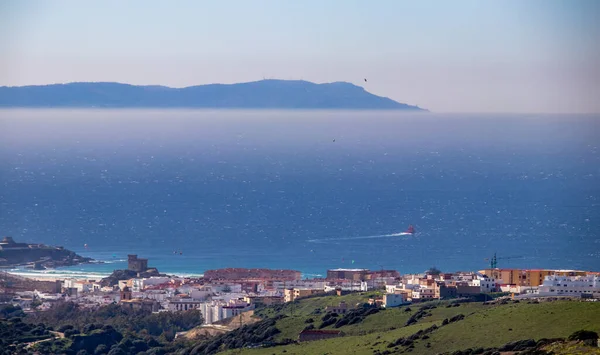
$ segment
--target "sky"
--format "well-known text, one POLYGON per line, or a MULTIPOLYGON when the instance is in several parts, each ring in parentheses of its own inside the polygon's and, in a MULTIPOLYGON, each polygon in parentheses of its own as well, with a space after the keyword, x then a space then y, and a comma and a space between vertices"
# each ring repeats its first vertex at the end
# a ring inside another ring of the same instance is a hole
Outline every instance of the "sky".
POLYGON ((300 79, 319 83, 345 81, 362 86, 369 92, 439 112, 600 113, 600 0, 495 0, 417 1, 389 0, 368 1, 348 0, 292 0, 147 1, 0 1, 0 86, 34 85, 80 81, 113 81, 134 84, 179 87, 213 83, 231 83, 253 81, 265 78, 300 79))

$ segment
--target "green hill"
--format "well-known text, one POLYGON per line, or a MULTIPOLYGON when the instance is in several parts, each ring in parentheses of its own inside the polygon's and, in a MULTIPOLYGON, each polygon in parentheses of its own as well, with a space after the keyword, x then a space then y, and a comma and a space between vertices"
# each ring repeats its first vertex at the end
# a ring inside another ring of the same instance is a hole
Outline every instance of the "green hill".
MULTIPOLYGON (((450 301, 435 301, 398 308, 383 310, 367 316, 359 323, 337 327, 333 324, 321 329, 338 329, 344 333, 343 337, 333 339, 262 348, 229 350, 226 354, 287 354, 388 354, 408 351, 413 354, 427 354, 450 353, 459 350, 502 347, 506 343, 529 339, 565 338, 575 331, 582 329, 600 332, 600 303, 572 301, 518 302, 509 301, 493 304, 485 304, 481 302, 460 303, 454 304, 450 301), (428 328, 430 332, 413 335, 418 332, 428 328), (430 330, 434 324, 437 328, 430 330)), ((275 308, 269 308, 256 313, 266 316, 287 316, 276 321, 275 326, 281 332, 274 337, 274 342, 283 342, 287 339, 297 340, 298 333, 311 323, 317 330, 322 323, 324 306, 336 304, 342 299, 353 306, 357 303, 365 302, 373 293, 336 297, 332 296, 307 299, 275 308)))

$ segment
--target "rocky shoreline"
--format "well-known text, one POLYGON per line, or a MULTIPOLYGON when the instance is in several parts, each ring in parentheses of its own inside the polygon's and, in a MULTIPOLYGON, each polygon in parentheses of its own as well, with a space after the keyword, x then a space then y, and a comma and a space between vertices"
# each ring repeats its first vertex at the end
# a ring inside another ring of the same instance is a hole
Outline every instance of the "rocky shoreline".
POLYGON ((98 262, 90 258, 81 256, 72 251, 63 248, 59 246, 49 246, 42 244, 18 243, 14 241, 11 237, 5 237, 0 243, 0 268, 12 268, 21 266, 25 266, 37 270, 41 270, 87 263, 98 262))

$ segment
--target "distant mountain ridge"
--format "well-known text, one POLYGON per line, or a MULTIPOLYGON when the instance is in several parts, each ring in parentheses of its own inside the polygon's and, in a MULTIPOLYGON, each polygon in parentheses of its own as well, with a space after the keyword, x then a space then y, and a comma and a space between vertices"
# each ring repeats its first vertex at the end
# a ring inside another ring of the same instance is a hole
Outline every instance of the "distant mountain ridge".
POLYGON ((337 82, 320 84, 296 80, 263 80, 252 82, 233 84, 213 84, 176 88, 155 85, 149 86, 140 86, 111 82, 82 82, 34 86, 0 87, 0 107, 38 107, 42 108, 67 107, 134 108, 211 108, 298 109, 377 109, 427 111, 418 107, 405 104, 369 93, 364 88, 345 82, 337 82))

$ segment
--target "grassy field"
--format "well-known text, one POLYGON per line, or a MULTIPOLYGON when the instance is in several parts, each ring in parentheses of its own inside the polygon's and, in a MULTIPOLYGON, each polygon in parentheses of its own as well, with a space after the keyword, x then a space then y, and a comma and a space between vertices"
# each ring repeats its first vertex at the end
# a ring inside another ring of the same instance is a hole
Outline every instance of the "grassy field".
POLYGON ((286 303, 280 311, 270 307, 262 310, 257 310, 256 313, 262 316, 273 316, 281 314, 300 316, 313 314, 316 309, 324 310, 327 306, 338 305, 341 301, 345 301, 349 307, 353 307, 358 303, 366 303, 370 297, 381 297, 381 292, 374 291, 368 292, 354 293, 342 296, 331 296, 317 297, 301 299, 293 303, 286 303))
MULTIPOLYGON (((428 335, 428 339, 415 340, 411 354, 433 354, 483 347, 497 347, 512 341, 528 339, 557 338, 564 338, 573 332, 580 329, 592 330, 600 333, 600 303, 569 301, 542 302, 538 304, 524 302, 501 305, 485 305, 481 303, 464 303, 459 306, 447 308, 448 301, 409 306, 410 312, 405 311, 406 307, 384 310, 367 317, 360 323, 339 328, 346 336, 334 339, 267 348, 230 350, 227 354, 246 354, 251 355, 270 354, 372 354, 376 351, 400 352, 407 349, 401 346, 388 347, 389 344, 400 338, 409 336, 434 324, 440 327, 428 335), (422 305, 434 305, 438 307, 424 311, 425 316, 419 319, 416 324, 405 326, 407 320, 419 310, 422 305), (443 319, 448 319, 461 314, 465 319, 442 326, 443 319)), ((355 294, 350 296, 314 298, 300 301, 295 307, 294 316, 289 313, 289 304, 278 312, 270 310, 271 314, 283 313, 289 316, 278 321, 276 327, 282 331, 275 340, 290 339, 297 339, 298 334, 306 325, 305 320, 312 317, 316 328, 321 322, 321 315, 312 314, 315 308, 321 308, 345 298, 348 305, 363 301, 366 295, 355 294)), ((336 329, 331 326, 324 329, 336 329)))
POLYGON ((588 302, 561 301, 532 304, 522 303, 499 306, 475 313, 461 321, 442 328, 432 334, 430 340, 432 347, 427 349, 418 344, 415 350, 426 350, 436 353, 478 347, 500 346, 508 342, 530 338, 534 339, 566 337, 576 330, 583 329, 600 332, 600 304, 588 302))
POLYGON ((223 354, 287 354, 366 354, 372 354, 374 349, 388 349, 384 346, 401 337, 408 336, 431 325, 430 323, 422 323, 406 327, 400 328, 386 332, 369 334, 362 336, 348 336, 322 341, 307 342, 277 347, 257 349, 245 349, 231 350, 223 354))
MULTIPOLYGON (((318 297, 299 300, 298 302, 285 304, 282 309, 278 310, 269 308, 256 312, 260 317, 271 317, 282 314, 288 317, 277 322, 277 328, 282 332, 275 337, 275 341, 281 341, 285 339, 291 339, 296 340, 299 334, 307 324, 306 319, 313 319, 316 328, 321 322, 321 317, 325 314, 324 310, 328 306, 338 305, 341 301, 345 301, 349 307, 353 307, 357 304, 366 303, 369 298, 380 295, 376 292, 367 292, 365 293, 355 293, 339 297, 335 296, 318 297), (314 310, 320 310, 322 313, 316 315, 314 310)), ((325 329, 332 328, 331 326, 325 329)))

